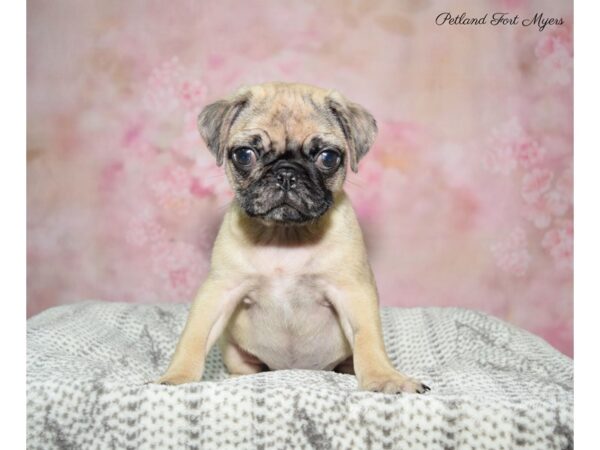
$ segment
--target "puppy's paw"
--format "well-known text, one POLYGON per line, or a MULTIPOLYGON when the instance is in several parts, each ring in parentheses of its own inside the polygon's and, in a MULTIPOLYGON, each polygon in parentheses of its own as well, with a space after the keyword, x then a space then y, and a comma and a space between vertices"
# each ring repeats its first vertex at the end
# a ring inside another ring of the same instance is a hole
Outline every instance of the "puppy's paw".
POLYGON ((426 385, 417 380, 408 377, 398 372, 391 370, 393 371, 372 372, 362 377, 360 384, 361 389, 374 392, 380 392, 388 394, 409 393, 416 393, 423 394, 431 389, 426 385))
POLYGON ((177 385, 190 383, 199 381, 199 378, 183 373, 166 373, 156 381, 157 384, 168 385, 177 385))

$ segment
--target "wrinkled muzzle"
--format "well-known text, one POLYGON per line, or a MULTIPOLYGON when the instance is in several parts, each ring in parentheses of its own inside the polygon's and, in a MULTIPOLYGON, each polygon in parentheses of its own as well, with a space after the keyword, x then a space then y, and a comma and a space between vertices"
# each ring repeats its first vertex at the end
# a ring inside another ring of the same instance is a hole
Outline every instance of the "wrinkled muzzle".
POLYGON ((283 223, 298 224, 317 219, 325 213, 333 203, 332 193, 325 187, 319 176, 300 163, 292 161, 278 161, 265 171, 261 178, 254 182, 247 188, 236 193, 241 206, 248 215, 268 221, 283 223))

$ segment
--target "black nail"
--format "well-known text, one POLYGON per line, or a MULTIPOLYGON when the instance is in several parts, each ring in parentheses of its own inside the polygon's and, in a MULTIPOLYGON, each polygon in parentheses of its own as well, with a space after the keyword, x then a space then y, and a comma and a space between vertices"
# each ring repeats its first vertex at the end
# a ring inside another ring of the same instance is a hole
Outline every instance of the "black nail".
POLYGON ((425 390, 426 391, 430 391, 431 389, 430 387, 424 384, 422 384, 422 386, 425 390))

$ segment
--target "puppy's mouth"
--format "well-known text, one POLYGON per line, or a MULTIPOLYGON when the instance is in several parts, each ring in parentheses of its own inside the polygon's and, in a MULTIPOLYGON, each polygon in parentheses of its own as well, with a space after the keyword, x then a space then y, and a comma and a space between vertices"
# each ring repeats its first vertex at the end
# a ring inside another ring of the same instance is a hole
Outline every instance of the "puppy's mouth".
POLYGON ((329 209, 333 202, 327 199, 321 203, 320 207, 312 208, 308 211, 302 208, 302 204, 298 204, 286 196, 274 205, 263 211, 258 211, 253 208, 244 208, 247 214, 252 217, 258 218, 264 221, 280 224, 301 225, 319 218, 329 209))
POLYGON ((290 223, 301 224, 315 218, 307 215, 302 212, 296 207, 288 202, 282 202, 263 213, 254 215, 264 220, 280 223, 290 223))

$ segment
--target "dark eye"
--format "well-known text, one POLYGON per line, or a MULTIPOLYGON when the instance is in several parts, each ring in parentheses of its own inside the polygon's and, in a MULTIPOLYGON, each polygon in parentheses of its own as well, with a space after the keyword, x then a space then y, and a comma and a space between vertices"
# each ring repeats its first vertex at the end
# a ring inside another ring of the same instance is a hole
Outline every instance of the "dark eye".
POLYGON ((316 159, 316 165, 320 168, 326 170, 332 170, 337 168, 341 160, 340 155, 336 151, 332 150, 325 150, 319 153, 316 159))
POLYGON ((255 151, 251 148, 247 147, 242 147, 234 150, 233 155, 233 159, 236 164, 241 167, 247 168, 253 165, 256 161, 256 155, 255 151))

